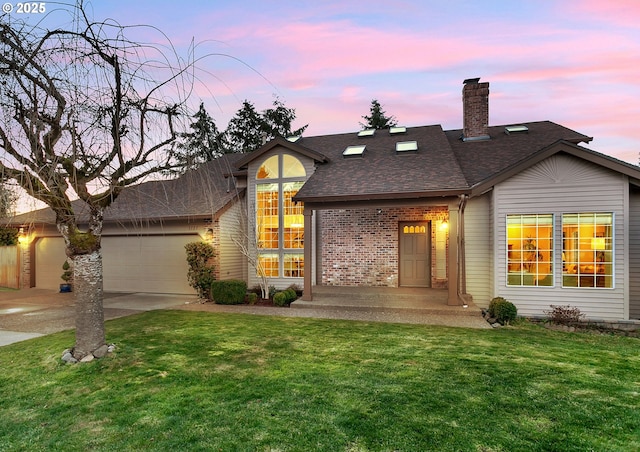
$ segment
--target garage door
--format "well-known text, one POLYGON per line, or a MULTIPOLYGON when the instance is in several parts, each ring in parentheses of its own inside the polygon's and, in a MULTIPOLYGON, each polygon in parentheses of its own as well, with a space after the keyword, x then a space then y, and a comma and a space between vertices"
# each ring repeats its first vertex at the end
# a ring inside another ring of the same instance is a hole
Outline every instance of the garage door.
POLYGON ((58 289, 62 281, 61 276, 63 272, 62 266, 66 260, 65 247, 64 242, 62 238, 40 238, 35 243, 36 271, 36 287, 48 289, 58 289))
POLYGON ((104 270, 104 291, 165 293, 194 293, 194 289, 189 286, 187 278, 188 266, 186 260, 185 244, 199 239, 198 235, 177 235, 171 236, 111 237, 102 237, 102 250, 104 270))
MULTIPOLYGON (((188 267, 186 261, 185 244, 199 239, 199 235, 174 235, 172 236, 148 236, 114 237, 106 236, 102 238, 102 250, 104 273, 104 291, 190 294, 194 293, 187 280, 188 267)), ((43 238, 36 243, 36 287, 55 289, 59 287, 63 264, 65 257, 63 240, 59 238, 43 238)))

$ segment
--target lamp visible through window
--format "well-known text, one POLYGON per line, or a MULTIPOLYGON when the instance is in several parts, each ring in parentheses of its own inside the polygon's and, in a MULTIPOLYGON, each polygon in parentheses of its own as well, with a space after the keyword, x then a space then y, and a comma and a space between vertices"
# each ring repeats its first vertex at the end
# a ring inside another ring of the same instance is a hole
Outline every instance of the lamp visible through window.
POLYGON ((601 237, 596 237, 591 239, 591 249, 593 250, 602 251, 606 250, 606 243, 605 238, 601 237))

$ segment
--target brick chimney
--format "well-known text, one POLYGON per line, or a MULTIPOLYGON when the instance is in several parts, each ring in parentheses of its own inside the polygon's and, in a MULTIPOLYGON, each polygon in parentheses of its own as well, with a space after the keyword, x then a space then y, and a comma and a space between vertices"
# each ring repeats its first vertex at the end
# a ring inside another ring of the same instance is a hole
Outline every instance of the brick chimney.
POLYGON ((480 78, 465 79, 462 93, 463 101, 463 141, 484 140, 491 138, 488 133, 489 119, 488 97, 489 93, 489 82, 479 83, 480 78))

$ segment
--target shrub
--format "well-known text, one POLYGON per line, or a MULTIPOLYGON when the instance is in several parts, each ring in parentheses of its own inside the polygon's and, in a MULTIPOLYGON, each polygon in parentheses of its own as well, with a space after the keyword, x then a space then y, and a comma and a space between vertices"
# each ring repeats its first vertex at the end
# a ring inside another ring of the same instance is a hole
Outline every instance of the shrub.
POLYGON ((272 285, 268 287, 269 298, 272 299, 273 299, 274 296, 278 291, 275 286, 272 286, 272 285))
POLYGON ((502 297, 496 297, 491 300, 489 304, 488 311, 489 317, 491 317, 495 318, 496 316, 495 310, 496 306, 497 305, 508 300, 502 297))
POLYGON ((296 284, 292 284, 286 289, 291 289, 295 291, 297 296, 301 296, 303 292, 302 288, 296 284))
POLYGON ((580 312, 579 308, 568 305, 564 306, 550 305, 551 310, 543 312, 548 316, 550 322, 560 325, 569 325, 574 324, 580 321, 585 315, 580 312))
POLYGON ((244 301, 247 289, 247 286, 245 282, 241 280, 224 280, 222 281, 214 281, 211 285, 211 297, 216 304, 223 304, 227 305, 242 304, 244 301))
POLYGON ((14 228, 6 228, 2 227, 0 230, 0 246, 12 246, 18 244, 19 230, 14 228))
POLYGON ((508 301, 505 301, 498 304, 495 309, 496 313, 496 319, 502 324, 507 324, 516 319, 517 315, 517 310, 516 306, 512 303, 508 301))
POLYGON ((488 312, 490 317, 494 317, 499 323, 503 324, 507 324, 512 321, 516 319, 517 315, 517 309, 515 305, 502 297, 496 297, 490 301, 488 312))
POLYGON ((63 272, 61 276, 61 279, 66 283, 70 283, 73 278, 73 272, 68 260, 65 260, 65 261, 62 266, 63 272))
POLYGON ((254 292, 249 292, 247 296, 248 303, 251 305, 255 305, 258 299, 258 294, 257 294, 254 292))
POLYGON ((288 304, 289 304, 297 299, 298 296, 297 295, 296 291, 291 288, 289 288, 284 291, 287 294, 288 298, 288 304))
POLYGON ((274 294, 273 298, 273 302, 275 306, 283 307, 288 305, 290 302, 288 301, 289 299, 288 295, 284 292, 278 292, 274 294))
POLYGON ((214 274, 214 268, 211 261, 215 254, 212 246, 205 242, 192 242, 185 245, 187 256, 187 260, 189 267, 187 276, 190 285, 198 291, 198 295, 202 298, 208 297, 211 285, 215 279, 214 274))

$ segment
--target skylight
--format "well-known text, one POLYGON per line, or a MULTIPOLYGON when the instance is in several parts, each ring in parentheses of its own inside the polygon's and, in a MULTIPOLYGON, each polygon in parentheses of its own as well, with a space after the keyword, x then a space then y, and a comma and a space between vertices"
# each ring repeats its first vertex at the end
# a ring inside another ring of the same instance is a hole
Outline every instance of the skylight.
POLYGON ((505 129, 505 133, 508 134, 524 133, 528 133, 528 127, 524 125, 514 125, 512 126, 506 126, 505 129))
POLYGON ((417 152, 418 148, 417 145, 417 141, 407 141, 403 142, 400 142, 396 143, 396 153, 417 152))
POLYGON ((346 157, 357 157, 362 156, 365 150, 366 145, 358 145, 356 146, 348 146, 343 152, 343 156, 346 157))
POLYGON ((393 135, 394 134, 406 133, 406 127, 402 126, 397 126, 395 127, 390 127, 389 132, 389 133, 393 135))
POLYGON ((373 136, 375 133, 375 129, 366 129, 359 131, 357 135, 358 137, 362 137, 373 136))

